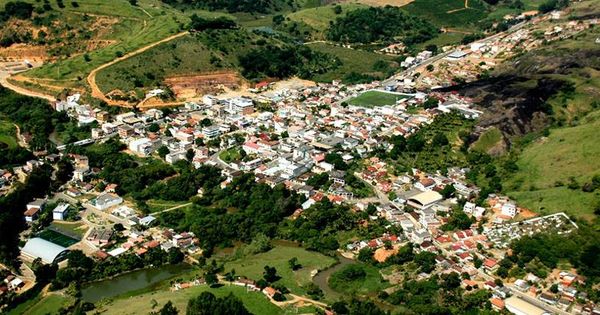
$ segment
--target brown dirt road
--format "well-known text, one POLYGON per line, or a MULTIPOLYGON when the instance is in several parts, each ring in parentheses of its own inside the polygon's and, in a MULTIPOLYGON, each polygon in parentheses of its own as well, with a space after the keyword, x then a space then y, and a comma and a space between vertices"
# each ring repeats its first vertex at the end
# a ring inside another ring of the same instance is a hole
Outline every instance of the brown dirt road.
POLYGON ((100 89, 96 82, 96 76, 98 72, 119 62, 125 60, 141 53, 156 46, 183 36, 189 34, 188 30, 165 38, 156 42, 149 44, 136 50, 126 54, 100 66, 92 70, 87 77, 87 81, 91 89, 92 93, 92 97, 103 100, 108 104, 111 105, 127 107, 132 107, 131 104, 124 101, 117 101, 111 100, 105 96, 105 95, 100 89))

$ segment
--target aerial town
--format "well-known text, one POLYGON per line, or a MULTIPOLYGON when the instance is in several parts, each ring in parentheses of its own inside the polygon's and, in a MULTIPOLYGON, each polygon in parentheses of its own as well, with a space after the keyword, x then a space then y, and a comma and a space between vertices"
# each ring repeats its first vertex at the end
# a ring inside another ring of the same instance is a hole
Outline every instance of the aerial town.
MULTIPOLYGON (((0 194, 7 197, 39 169, 50 166, 57 170, 59 161, 68 161, 73 172, 65 183, 28 202, 21 214, 28 228, 20 234, 20 258, 24 261, 18 273, 0 264, 0 298, 22 295, 35 287, 39 273, 33 270, 41 263, 71 269, 71 252, 79 251, 96 262, 110 262, 113 258, 135 256, 150 262, 162 255, 180 263, 210 266, 202 236, 187 225, 185 229, 165 224, 166 218, 195 205, 209 192, 205 186, 194 187, 193 197, 183 202, 155 202, 150 197, 142 204, 101 173, 84 149, 91 146, 119 144, 132 161, 158 160, 177 170, 187 162, 196 170, 217 169, 219 190, 237 186, 240 179, 250 173, 255 183, 268 185, 273 191, 282 187, 300 197, 298 206, 287 220, 299 222, 323 203, 346 208, 361 218, 358 224, 378 232, 341 239, 335 254, 345 261, 386 266, 381 273, 386 285, 377 296, 387 302, 408 279, 409 269, 388 264, 409 247, 414 256, 434 259, 431 268, 417 267, 410 281, 449 280, 454 273, 463 292, 486 291, 484 301, 491 310, 505 314, 600 314, 600 305, 584 289, 587 279, 574 266, 560 262, 553 268, 537 272, 529 264, 513 274, 515 261, 508 259, 516 249, 510 244, 542 234, 567 236, 578 233, 580 222, 564 212, 538 213, 506 195, 476 186, 470 176, 471 166, 457 165, 439 169, 400 168, 381 154, 401 147, 394 139, 405 139, 428 130, 446 116, 472 124, 487 113, 473 98, 445 89, 461 82, 475 81, 506 60, 555 41, 572 38, 600 23, 598 18, 573 21, 561 20, 561 10, 548 13, 504 17, 512 24, 506 31, 463 45, 449 46, 437 52, 423 50, 401 61, 403 71, 384 80, 358 84, 345 84, 340 81, 313 84, 293 79, 285 84, 263 81, 249 88, 225 94, 208 94, 177 107, 125 110, 117 114, 89 104, 79 92, 51 104, 56 112, 65 114, 79 126, 91 126, 88 138, 57 146, 55 153, 41 151, 23 165, 0 170, 0 194)), ((311 306, 316 313, 343 314, 327 301, 314 296, 303 286, 300 290, 268 280, 268 260, 263 279, 237 269, 228 274, 230 261, 224 260, 227 269, 181 277, 168 283, 168 292, 174 296, 219 284, 261 294, 276 307, 311 306)), ((398 42, 376 52, 393 55, 405 52, 404 43, 398 42)), ((144 98, 158 97, 166 91, 158 87, 148 92, 144 98)), ((314 268, 307 277, 316 279, 325 267, 314 268)), ((16 72, 29 68, 12 66, 16 72)))

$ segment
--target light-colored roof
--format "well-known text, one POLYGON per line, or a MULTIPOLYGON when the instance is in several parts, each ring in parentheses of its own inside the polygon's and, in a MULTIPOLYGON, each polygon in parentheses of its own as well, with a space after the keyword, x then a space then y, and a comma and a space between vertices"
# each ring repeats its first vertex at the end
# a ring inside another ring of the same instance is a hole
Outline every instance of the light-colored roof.
POLYGON ((542 309, 515 296, 505 299, 505 307, 511 312, 515 314, 522 315, 542 315, 547 313, 542 309))
POLYGON ((68 252, 67 248, 61 246, 50 242, 45 240, 41 238, 31 238, 25 245, 22 249, 21 252, 26 255, 34 258, 41 258, 44 263, 53 263, 59 256, 63 255, 68 252))
POLYGON ((424 206, 426 206, 443 199, 442 195, 434 191, 427 191, 420 193, 408 199, 411 201, 414 201, 424 206))

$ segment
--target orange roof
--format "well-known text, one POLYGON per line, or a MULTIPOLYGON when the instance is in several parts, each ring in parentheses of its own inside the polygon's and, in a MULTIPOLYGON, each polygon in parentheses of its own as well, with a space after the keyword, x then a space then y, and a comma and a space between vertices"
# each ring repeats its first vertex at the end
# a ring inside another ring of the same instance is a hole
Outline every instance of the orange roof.
POLYGON ((491 304, 492 304, 500 309, 503 309, 505 305, 504 301, 500 299, 496 298, 491 298, 490 300, 491 304))

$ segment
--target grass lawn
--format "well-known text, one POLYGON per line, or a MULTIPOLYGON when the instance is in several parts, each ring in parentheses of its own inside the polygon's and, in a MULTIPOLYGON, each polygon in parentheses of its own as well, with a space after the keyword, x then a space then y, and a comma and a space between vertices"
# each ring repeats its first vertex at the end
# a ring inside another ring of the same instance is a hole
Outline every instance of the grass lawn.
POLYGON ((181 205, 188 203, 187 201, 169 201, 163 200, 151 199, 145 202, 150 208, 150 212, 156 212, 161 211, 181 205))
POLYGON ((600 127, 600 115, 588 115, 593 119, 578 126, 553 129, 549 136, 528 145, 521 154, 517 162, 519 169, 517 173, 503 184, 508 194, 527 207, 546 213, 550 213, 563 211, 578 216, 591 217, 593 212, 594 200, 599 198, 595 193, 584 193, 581 189, 571 190, 566 187, 572 177, 581 185, 589 181, 593 175, 600 174, 600 140, 597 135, 597 131, 600 127))
POLYGON ((72 297, 68 297, 61 295, 55 294, 51 294, 41 299, 33 299, 31 303, 27 302, 14 309, 7 313, 9 315, 37 315, 54 314, 58 314, 59 310, 63 307, 70 305, 73 301, 72 297))
POLYGON ((309 251, 299 247, 277 246, 266 253, 258 254, 231 262, 225 264, 225 272, 235 269, 237 275, 243 276, 255 280, 261 279, 263 275, 264 266, 268 265, 277 268, 277 274, 282 278, 278 282, 290 289, 292 293, 303 295, 307 293, 302 287, 311 282, 311 273, 316 270, 323 270, 335 263, 334 259, 318 253, 309 251), (297 258, 302 268, 293 272, 289 266, 288 261, 293 257, 297 258))
POLYGON ((228 163, 241 161, 243 157, 240 151, 243 150, 239 147, 234 147, 223 151, 219 154, 219 158, 225 162, 228 163))
POLYGON ((208 291, 219 297, 226 296, 232 294, 241 299, 247 309, 254 314, 274 315, 283 314, 283 310, 271 303, 264 294, 257 292, 249 292, 244 288, 236 286, 226 286, 212 289, 204 285, 178 291, 170 291, 170 289, 156 291, 135 296, 115 300, 105 305, 99 306, 103 314, 116 314, 120 315, 131 314, 148 314, 153 310, 151 306, 151 301, 154 300, 159 304, 154 311, 163 306, 167 301, 171 301, 181 314, 185 314, 187 306, 188 300, 197 296, 204 291, 208 291))
POLYGON ((17 147, 18 145, 16 137, 16 129, 14 125, 14 124, 9 121, 5 120, 0 120, 0 143, 4 143, 7 147, 12 148, 17 147))
POLYGON ((82 238, 85 233, 88 229, 88 226, 86 225, 82 222, 66 222, 54 221, 56 222, 52 222, 50 226, 54 229, 60 232, 64 232, 66 234, 75 236, 76 235, 80 238, 82 238))
POLYGON ((333 273, 329 279, 329 284, 331 288, 341 293, 356 294, 367 294, 373 292, 377 292, 389 286, 383 279, 377 268, 362 264, 351 264, 333 273), (364 270, 363 276, 352 278, 344 276, 352 270, 364 270))
POLYGON ((68 247, 78 242, 79 240, 73 238, 55 231, 48 229, 44 230, 38 234, 38 238, 39 237, 48 241, 54 243, 63 247, 68 247))
POLYGON ((394 105, 398 99, 406 98, 406 96, 388 93, 381 91, 367 91, 352 99, 347 102, 351 105, 366 107, 370 108, 379 106, 390 105, 394 105))
POLYGON ((419 49, 425 49, 429 45, 435 45, 439 48, 460 43, 463 38, 466 34, 451 32, 441 33, 437 36, 425 42, 415 45, 419 49))
POLYGON ((330 54, 337 57, 343 64, 336 69, 322 74, 315 75, 314 80, 320 82, 329 82, 342 79, 348 74, 352 72, 356 72, 361 74, 365 74, 380 78, 384 78, 386 74, 373 69, 376 62, 380 60, 386 61, 391 65, 395 65, 394 57, 379 54, 372 52, 357 49, 353 49, 322 43, 314 43, 308 45, 311 49, 330 54))
POLYGON ((494 127, 492 127, 484 132, 477 141, 472 144, 472 149, 478 151, 482 152, 486 152, 493 147, 500 141, 502 140, 502 135, 501 131, 494 127))

